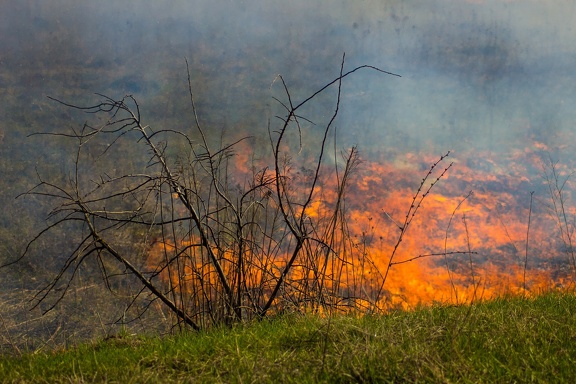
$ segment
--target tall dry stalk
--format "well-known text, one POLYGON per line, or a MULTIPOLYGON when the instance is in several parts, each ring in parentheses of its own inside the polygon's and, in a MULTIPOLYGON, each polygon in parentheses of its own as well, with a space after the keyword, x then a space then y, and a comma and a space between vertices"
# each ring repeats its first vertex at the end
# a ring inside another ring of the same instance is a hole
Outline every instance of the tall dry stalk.
POLYGON ((451 271, 450 266, 448 262, 448 236, 451 225, 456 213, 460 208, 463 203, 471 196, 473 195, 473 191, 469 191, 467 195, 459 201, 455 208, 452 212, 445 232, 444 249, 444 260, 449 278, 450 284, 455 296, 456 305, 459 303, 458 292, 454 280, 453 275, 453 271, 451 271))
POLYGON ((563 251, 566 255, 569 266, 573 276, 576 276, 576 250, 573 243, 574 231, 574 225, 573 218, 571 218, 569 212, 567 191, 566 190, 567 184, 574 172, 572 172, 564 176, 561 175, 558 169, 558 163, 549 158, 547 163, 543 163, 543 176, 548 189, 550 200, 550 212, 557 226, 561 240, 563 244, 563 251))
MULTIPOLYGON (((449 164, 434 177, 433 174, 440 164, 450 155, 449 151, 443 155, 434 163, 430 167, 428 171, 421 181, 412 199, 403 221, 400 223, 390 218, 397 227, 399 231, 399 233, 390 256, 379 287, 375 296, 375 303, 380 300, 384 292, 384 288, 390 271, 393 266, 398 263, 395 258, 400 246, 406 235, 411 224, 422 204, 433 188, 453 165, 453 163, 449 164)), ((411 259, 409 261, 426 256, 421 255, 411 259)))
POLYGON ((530 202, 529 207, 527 227, 525 247, 525 255, 523 269, 523 291, 524 295, 527 293, 526 278, 527 269, 528 265, 529 245, 530 231, 532 212, 534 191, 530 191, 530 202))

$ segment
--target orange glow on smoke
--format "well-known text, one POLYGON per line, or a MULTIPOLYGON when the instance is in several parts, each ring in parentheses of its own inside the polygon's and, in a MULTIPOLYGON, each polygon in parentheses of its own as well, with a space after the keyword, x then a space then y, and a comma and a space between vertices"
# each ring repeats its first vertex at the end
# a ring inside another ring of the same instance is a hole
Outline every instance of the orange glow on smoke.
MULTIPOLYGON (((507 158, 486 153, 477 154, 473 157, 451 155, 425 183, 424 191, 450 161, 455 163, 423 200, 396 252, 384 286, 385 294, 377 305, 382 308, 413 308, 418 305, 435 303, 464 303, 511 294, 535 294, 546 290, 570 287, 573 275, 558 232, 558 225, 549 211, 548 183, 541 177, 548 147, 536 142, 532 147, 511 152, 507 158), (530 213, 531 191, 535 192, 530 213), (530 233, 528 229, 529 214, 531 219, 530 233)), ((384 158, 377 161, 364 161, 349 181, 346 196, 346 214, 350 236, 357 249, 364 249, 371 263, 349 263, 343 273, 364 275, 356 284, 367 285, 374 291, 379 289, 378 277, 387 269, 407 213, 420 182, 438 157, 419 153, 408 153, 384 158)), ((335 181, 325 176, 315 194, 315 198, 305 212, 311 219, 318 219, 326 216, 336 195, 335 181)), ((168 247, 171 251, 174 246, 157 243, 149 250, 155 261, 168 247)), ((238 162, 239 174, 250 174, 249 160, 245 156, 238 162)), ((306 273, 296 262, 291 274, 293 280, 304 279, 306 273)), ((186 265, 185 275, 196 274, 202 265, 186 265)), ((257 273, 247 277, 255 284, 263 277, 257 273)), ((289 255, 285 255, 278 264, 277 272, 283 266, 289 255)), ((570 214, 575 214, 567 199, 566 206, 570 214)), ((185 286, 185 282, 171 281, 172 285, 185 286)), ((559 166, 559 172, 566 176, 567 170, 559 166)), ((328 264, 327 275, 335 273, 328 264)), ((206 278, 216 279, 211 271, 206 278)))

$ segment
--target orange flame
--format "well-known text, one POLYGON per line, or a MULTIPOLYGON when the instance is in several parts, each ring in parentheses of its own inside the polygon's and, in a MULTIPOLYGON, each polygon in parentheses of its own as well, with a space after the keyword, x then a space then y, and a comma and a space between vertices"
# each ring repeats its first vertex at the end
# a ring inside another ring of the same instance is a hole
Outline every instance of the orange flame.
MULTIPOLYGON (((455 164, 423 200, 395 253, 395 248, 420 181, 436 158, 429 155, 410 153, 389 160, 365 161, 349 183, 345 206, 349 235, 356 250, 362 250, 368 261, 360 263, 351 259, 343 265, 327 264, 325 274, 334 277, 337 267, 347 285, 357 285, 368 297, 382 287, 385 293, 376 305, 381 308, 408 308, 436 302, 449 303, 465 303, 505 295, 530 294, 570 286, 573 278, 566 253, 571 251, 559 233, 558 220, 550 210, 548 191, 552 185, 541 178, 543 153, 548 147, 537 142, 533 147, 511 152, 508 157, 495 159, 489 152, 466 159, 455 159, 455 164), (378 280, 390 265, 390 272, 383 287, 378 280), (534 190, 534 201, 529 200, 534 190)), ((305 213, 312 219, 326 217, 333 208, 333 202, 336 197, 336 181, 324 177, 305 213)), ((210 263, 192 258, 180 276, 191 276, 198 273, 210 263)), ((174 245, 158 243, 150 249, 151 263, 156 262, 167 250, 174 251, 174 245)), ((291 273, 291 281, 305 281, 311 271, 301 267, 297 261, 291 273)), ((279 271, 290 256, 285 255, 274 261, 275 268, 258 266, 257 271, 279 271)), ((177 281, 172 273, 171 285, 180 289, 193 290, 186 281, 177 281)), ((244 277, 256 286, 265 276, 260 272, 244 277)), ((572 216, 576 211, 569 203, 569 190, 565 189, 566 211, 572 216)), ((241 176, 252 172, 242 160, 237 170, 241 176)), ((216 275, 210 270, 204 278, 216 285, 216 275)), ((433 174, 424 184, 424 190, 439 176, 433 174)), ((329 289, 339 282, 328 279, 326 285, 329 289)), ((558 166, 558 173, 565 176, 568 169, 558 166)), ((181 243, 180 248, 191 245, 181 243)), ((169 276, 166 271, 160 276, 169 276)))

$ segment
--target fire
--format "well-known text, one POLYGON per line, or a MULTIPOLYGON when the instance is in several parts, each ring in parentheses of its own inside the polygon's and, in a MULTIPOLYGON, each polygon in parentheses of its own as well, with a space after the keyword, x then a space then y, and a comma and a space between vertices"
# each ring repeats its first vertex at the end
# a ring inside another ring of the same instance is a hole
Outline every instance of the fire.
MULTIPOLYGON (((447 164, 442 163, 423 183, 423 191, 440 178, 424 197, 415 195, 421 181, 437 158, 428 154, 410 153, 377 160, 365 160, 349 180, 345 200, 347 238, 334 238, 334 243, 350 245, 340 247, 338 256, 314 250, 316 270, 325 272, 324 288, 338 293, 344 301, 346 291, 365 296, 366 305, 376 308, 413 308, 419 305, 435 303, 466 303, 505 295, 536 294, 546 290, 570 287, 575 273, 570 264, 571 245, 567 236, 574 228, 569 222, 563 229, 558 204, 554 212, 550 191, 558 191, 553 179, 541 177, 546 170, 546 144, 535 143, 532 147, 511 152, 506 156, 481 153, 469 158, 462 154, 453 156, 454 165, 443 175, 447 164), (407 215, 412 221, 405 228, 407 215), (415 204, 419 208, 412 217, 415 204)), ((244 257, 254 268, 251 273, 242 277, 248 286, 261 287, 258 293, 264 301, 291 255, 278 248, 275 257, 254 257, 248 253, 244 257)), ((326 173, 304 213, 311 220, 328 220, 337 194, 334 174, 326 173)), ((216 277, 206 258, 189 254, 180 276, 203 276, 202 281, 217 285, 216 277)), ((315 272, 305 260, 297 260, 287 277, 293 292, 305 291, 315 272)), ((157 243, 150 250, 150 264, 157 263, 162 254, 174 251, 174 244, 157 243)), ((189 282, 174 280, 177 275, 162 271, 159 275, 179 290, 200 290, 189 282)), ((227 273, 235 280, 233 255, 219 254, 227 273)), ((563 206, 570 221, 576 211, 569 203, 569 190, 565 184, 563 206)), ((554 172, 567 180, 568 168, 558 165, 554 172)), ((252 171, 241 160, 238 173, 244 176, 252 171)), ((181 244, 179 248, 191 247, 196 238, 181 244)))

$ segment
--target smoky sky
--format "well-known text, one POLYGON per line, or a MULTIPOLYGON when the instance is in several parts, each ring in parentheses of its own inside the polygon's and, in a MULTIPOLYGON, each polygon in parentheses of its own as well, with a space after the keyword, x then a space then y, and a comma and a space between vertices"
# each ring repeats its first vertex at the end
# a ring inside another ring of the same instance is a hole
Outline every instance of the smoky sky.
MULTIPOLYGON (((6 99, 1 130, 9 132, 7 120, 25 111, 30 122, 49 121, 46 114, 59 115, 45 95, 69 97, 82 101, 93 100, 94 91, 117 97, 130 93, 141 99, 151 120, 159 124, 185 124, 177 119, 187 107, 185 58, 189 60, 195 92, 203 120, 219 132, 264 130, 267 118, 278 110, 272 98, 278 90, 270 87, 277 73, 284 76, 295 98, 302 98, 337 76, 343 52, 347 53, 346 69, 366 63, 402 75, 398 78, 365 71, 345 82, 341 115, 337 122, 343 146, 356 144, 370 154, 398 145, 409 151, 482 150, 502 151, 537 140, 552 146, 562 141, 562 132, 574 130, 575 77, 573 71, 576 54, 575 4, 571 1, 354 1, 135 1, 24 0, 2 3, 0 15, 0 82, 6 99)), ((308 111, 320 120, 330 108, 308 111)), ((51 129, 38 123, 34 128, 51 129)))

